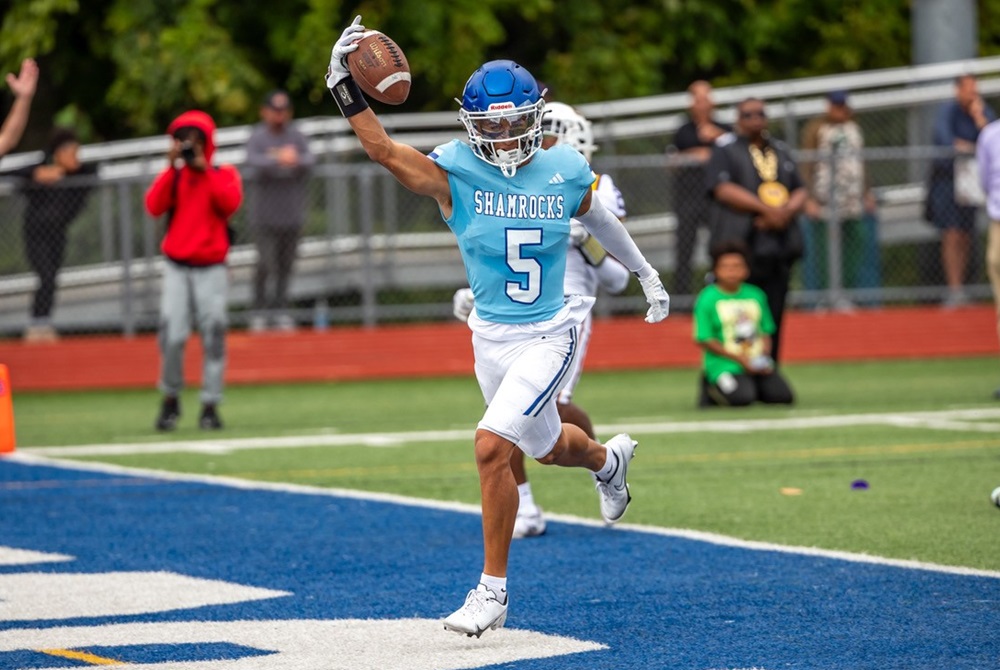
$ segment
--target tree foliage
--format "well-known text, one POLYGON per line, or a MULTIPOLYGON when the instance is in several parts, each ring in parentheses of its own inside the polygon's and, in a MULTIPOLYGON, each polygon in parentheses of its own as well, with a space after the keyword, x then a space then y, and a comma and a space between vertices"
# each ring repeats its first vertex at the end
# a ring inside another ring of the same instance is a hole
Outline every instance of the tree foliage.
MULTIPOLYGON (((10 72, 24 56, 35 55, 42 65, 43 83, 32 124, 46 126, 68 107, 103 140, 159 133, 180 110, 195 107, 211 112, 221 126, 254 121, 262 94, 275 86, 291 91, 299 117, 337 113, 322 82, 331 46, 344 26, 359 12, 367 25, 389 33, 406 51, 415 80, 410 99, 399 111, 455 109, 454 99, 477 64, 492 58, 511 58, 526 66, 561 99, 576 103, 680 91, 693 79, 704 78, 720 85, 906 65, 910 54, 909 0, 596 0, 592 2, 481 0, 292 0, 264 4, 227 0, 7 0, 0 32, 0 65, 10 72)), ((994 7, 999 0, 979 0, 984 53, 997 53, 1000 28, 994 7)))

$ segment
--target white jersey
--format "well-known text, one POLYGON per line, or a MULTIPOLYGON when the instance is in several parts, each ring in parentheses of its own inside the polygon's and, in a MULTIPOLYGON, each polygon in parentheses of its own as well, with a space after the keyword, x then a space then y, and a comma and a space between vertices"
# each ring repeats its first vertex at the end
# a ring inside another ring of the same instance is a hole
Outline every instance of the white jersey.
MULTIPOLYGON (((627 285, 631 274, 626 267, 609 255, 602 261, 599 268, 588 263, 580 249, 571 243, 567 258, 564 288, 567 295, 579 295, 596 297, 599 286, 612 293, 620 293, 627 285)), ((578 355, 574 360, 566 382, 557 396, 557 404, 570 404, 576 386, 580 380, 592 330, 592 315, 588 313, 586 319, 580 324, 578 339, 578 355)), ((620 219, 624 219, 626 215, 625 204, 621 193, 609 175, 598 175, 593 185, 594 195, 600 199, 603 205, 620 219)))
MULTIPOLYGON (((579 249, 571 244, 567 257, 564 284, 564 294, 572 295, 596 296, 601 282, 597 269, 588 263, 579 249)), ((594 195, 599 198, 604 206, 621 220, 626 216, 625 204, 621 193, 609 175, 598 175, 593 185, 594 195)), ((614 285, 605 285, 605 289, 615 293, 621 292, 627 283, 629 271, 612 257, 608 256, 601 264, 610 263, 617 267, 604 268, 603 274, 609 274, 615 277, 614 285)))

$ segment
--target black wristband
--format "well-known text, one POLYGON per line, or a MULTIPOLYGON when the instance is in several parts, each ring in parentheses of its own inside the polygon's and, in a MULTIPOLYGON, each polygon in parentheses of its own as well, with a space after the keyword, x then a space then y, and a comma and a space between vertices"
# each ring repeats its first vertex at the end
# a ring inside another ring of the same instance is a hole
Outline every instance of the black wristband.
POLYGON ((337 83, 330 90, 338 106, 344 117, 350 117, 370 108, 365 98, 353 78, 349 76, 337 83))

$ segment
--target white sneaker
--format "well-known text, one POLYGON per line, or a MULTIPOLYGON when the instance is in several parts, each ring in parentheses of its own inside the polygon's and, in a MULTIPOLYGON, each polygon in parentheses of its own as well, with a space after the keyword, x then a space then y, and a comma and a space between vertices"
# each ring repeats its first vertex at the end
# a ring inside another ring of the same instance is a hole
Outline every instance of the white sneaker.
POLYGON ((519 508, 516 518, 512 538, 517 539, 535 536, 539 536, 545 533, 546 527, 546 523, 540 507, 534 507, 523 511, 519 508))
POLYGON ((626 480, 627 469, 637 446, 637 442, 631 439, 628 434, 622 433, 610 439, 605 445, 608 449, 608 458, 617 457, 618 463, 610 478, 606 481, 599 480, 594 474, 597 490, 600 496, 600 507, 602 516, 607 524, 612 524, 622 518, 630 502, 631 498, 626 480))
POLYGON ((488 629, 495 630, 503 626, 506 620, 509 598, 502 604, 498 599, 496 593, 480 583, 476 589, 469 592, 463 606, 446 618, 443 622, 444 628, 470 637, 474 635, 478 638, 488 629))

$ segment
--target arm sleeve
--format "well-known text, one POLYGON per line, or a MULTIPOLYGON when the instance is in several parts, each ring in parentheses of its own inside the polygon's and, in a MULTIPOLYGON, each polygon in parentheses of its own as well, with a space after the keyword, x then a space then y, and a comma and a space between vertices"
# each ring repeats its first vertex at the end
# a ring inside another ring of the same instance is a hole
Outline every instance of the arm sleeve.
POLYGON ((242 202, 242 181, 239 173, 233 166, 224 165, 214 172, 211 182, 211 200, 214 208, 224 218, 230 217, 239 207, 242 202))
POLYGON ((170 209, 173 204, 172 191, 174 179, 180 171, 172 167, 168 167, 156 177, 146 193, 145 198, 145 205, 149 214, 153 216, 160 216, 170 209))
POLYGON ((649 264, 623 225, 601 202, 600 198, 592 197, 589 210, 577 218, 603 247, 617 259, 631 272, 637 272, 649 264))

